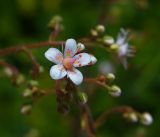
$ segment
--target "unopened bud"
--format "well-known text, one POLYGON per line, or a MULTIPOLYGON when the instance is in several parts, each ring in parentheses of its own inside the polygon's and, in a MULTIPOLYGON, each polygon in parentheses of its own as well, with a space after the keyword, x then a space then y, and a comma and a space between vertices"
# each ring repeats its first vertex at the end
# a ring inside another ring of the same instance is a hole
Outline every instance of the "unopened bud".
POLYGON ((86 93, 82 92, 78 92, 78 96, 80 103, 85 104, 87 102, 88 98, 86 93))
POLYGON ((30 114, 32 109, 32 105, 29 104, 27 105, 22 106, 21 110, 20 110, 22 114, 26 114, 24 115, 30 114))
POLYGON ((132 122, 138 122, 138 117, 136 113, 135 112, 131 112, 129 113, 125 113, 123 116, 127 119, 132 122))
POLYGON ((109 90, 109 94, 113 96, 113 97, 117 97, 121 95, 121 89, 116 85, 112 85, 114 86, 111 86, 109 90))
POLYGON ((95 37, 99 35, 98 34, 96 30, 92 29, 91 31, 91 35, 95 37))
POLYGON ((22 95, 23 95, 23 97, 27 98, 32 96, 32 90, 27 88, 28 89, 25 89, 22 95))
POLYGON ((11 69, 7 67, 4 69, 5 74, 9 77, 12 77, 13 75, 13 73, 11 69))
POLYGON ((85 48, 84 44, 80 43, 78 43, 77 46, 77 52, 79 52, 85 49, 85 48))
POLYGON ((113 81, 115 79, 115 75, 112 73, 108 73, 106 76, 106 77, 109 81, 113 81))
POLYGON ((19 85, 23 83, 25 79, 23 75, 21 75, 21 74, 17 76, 16 80, 16 84, 19 85))
POLYGON ((49 28, 54 29, 56 25, 61 23, 62 21, 62 17, 57 15, 58 16, 54 16, 51 20, 48 25, 49 28))
POLYGON ((29 86, 38 86, 39 82, 38 84, 38 81, 35 80, 31 80, 28 82, 29 86))
POLYGON ((114 38, 110 36, 104 36, 103 41, 104 44, 109 45, 113 44, 114 42, 114 38))
POLYGON ((96 27, 96 31, 99 33, 103 33, 105 31, 105 27, 102 25, 97 25, 96 27))
POLYGON ((117 44, 112 44, 110 47, 111 51, 116 52, 118 51, 119 47, 119 45, 117 44))
POLYGON ((142 114, 140 118, 142 118, 140 120, 142 124, 147 125, 148 125, 152 124, 153 120, 153 119, 150 113, 146 112, 142 114))

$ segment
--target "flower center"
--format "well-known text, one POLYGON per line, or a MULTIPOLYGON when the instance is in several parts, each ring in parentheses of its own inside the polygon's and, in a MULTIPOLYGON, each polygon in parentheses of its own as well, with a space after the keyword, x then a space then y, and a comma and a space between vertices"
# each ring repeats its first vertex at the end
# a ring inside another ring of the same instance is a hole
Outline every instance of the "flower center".
POLYGON ((65 58, 64 60, 63 58, 63 63, 64 67, 68 70, 72 70, 73 66, 73 64, 75 61, 75 59, 71 58, 65 58))

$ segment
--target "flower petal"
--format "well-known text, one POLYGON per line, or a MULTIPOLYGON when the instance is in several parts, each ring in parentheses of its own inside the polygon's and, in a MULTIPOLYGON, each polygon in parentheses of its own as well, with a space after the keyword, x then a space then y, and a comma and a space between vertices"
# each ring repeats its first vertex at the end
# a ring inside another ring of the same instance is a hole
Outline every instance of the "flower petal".
POLYGON ((68 71, 68 73, 67 74, 70 79, 71 79, 74 84, 79 85, 81 84, 83 80, 83 76, 81 72, 78 70, 74 68, 73 69, 72 71, 68 71))
POLYGON ((60 64, 61 63, 63 59, 63 55, 62 54, 58 49, 54 48, 49 48, 45 53, 45 57, 52 62, 56 64, 60 64))
POLYGON ((126 56, 127 55, 128 45, 129 47, 128 43, 126 43, 122 45, 119 47, 118 55, 121 57, 122 56, 126 56))
POLYGON ((126 42, 128 36, 128 32, 126 31, 122 28, 121 28, 119 33, 117 39, 116 43, 121 46, 123 44, 126 42))
POLYGON ((68 57, 72 57, 76 54, 77 50, 77 45, 75 40, 73 39, 69 39, 66 41, 64 54, 65 58, 68 57))
POLYGON ((56 65, 52 66, 50 70, 50 74, 51 78, 56 80, 61 79, 66 76, 67 72, 63 66, 64 65, 57 64, 59 65, 56 65))
POLYGON ((88 65, 90 65, 94 64, 97 60, 94 56, 86 53, 81 53, 73 57, 75 60, 75 62, 73 64, 74 67, 80 67, 88 65))

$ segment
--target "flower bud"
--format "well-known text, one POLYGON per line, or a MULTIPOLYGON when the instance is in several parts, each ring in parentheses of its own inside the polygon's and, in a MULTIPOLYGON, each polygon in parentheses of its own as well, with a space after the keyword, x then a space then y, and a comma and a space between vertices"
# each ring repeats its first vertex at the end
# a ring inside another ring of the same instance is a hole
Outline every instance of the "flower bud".
POLYGON ((77 46, 77 52, 79 52, 85 49, 85 48, 84 44, 80 43, 78 43, 77 46))
POLYGON ((22 114, 23 114, 27 115, 31 113, 32 107, 33 106, 29 104, 27 105, 22 106, 21 110, 20 110, 22 114))
POLYGON ((109 45, 113 44, 114 42, 114 41, 113 37, 109 36, 104 36, 103 41, 104 44, 109 45))
POLYGON ((119 48, 119 45, 117 44, 113 44, 110 46, 110 50, 114 52, 117 52, 119 48))
POLYGON ((23 97, 27 98, 32 96, 32 90, 27 88, 28 89, 25 89, 22 95, 23 95, 23 97))
POLYGON ((113 96, 113 97, 117 97, 121 95, 121 89, 116 85, 112 85, 114 86, 111 86, 109 90, 109 94, 113 96))
POLYGON ((7 67, 4 69, 4 73, 9 77, 12 77, 13 75, 13 73, 11 69, 7 67))
POLYGON ((115 75, 112 73, 108 73, 106 76, 106 77, 109 81, 113 81, 115 79, 115 75))
POLYGON ((126 113, 123 115, 124 117, 125 118, 132 122, 138 122, 138 117, 136 113, 134 112, 129 112, 131 113, 126 113))
POLYGON ((56 25, 61 23, 63 19, 61 18, 63 17, 56 15, 58 16, 54 16, 50 21, 48 25, 49 28, 54 29, 56 25))
POLYGON ((153 120, 153 119, 150 113, 146 112, 142 114, 140 118, 142 119, 140 119, 142 124, 147 125, 148 125, 152 124, 153 120))
POLYGON ((38 81, 35 80, 31 80, 28 82, 29 86, 38 86, 39 82, 38 84, 38 81))
POLYGON ((87 102, 88 98, 86 93, 82 92, 78 92, 78 98, 80 103, 85 104, 87 102))
POLYGON ((23 83, 25 79, 23 75, 21 74, 17 76, 16 81, 15 81, 17 85, 19 85, 23 83))
POLYGON ((103 33, 105 31, 105 27, 102 25, 97 25, 96 27, 96 31, 99 33, 103 33))
POLYGON ((99 35, 98 34, 96 30, 92 29, 91 31, 91 35, 95 37, 99 35))

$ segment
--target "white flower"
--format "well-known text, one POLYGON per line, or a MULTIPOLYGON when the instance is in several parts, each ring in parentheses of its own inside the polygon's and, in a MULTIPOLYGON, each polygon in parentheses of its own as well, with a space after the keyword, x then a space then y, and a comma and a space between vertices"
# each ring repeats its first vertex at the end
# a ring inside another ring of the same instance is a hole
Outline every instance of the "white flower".
POLYGON ((150 113, 146 112, 142 114, 142 118, 141 121, 144 125, 148 125, 152 124, 153 120, 153 119, 150 113))
POLYGON ((79 54, 80 50, 84 49, 84 45, 80 44, 81 45, 79 49, 79 47, 74 39, 68 39, 65 44, 64 56, 58 49, 54 48, 52 48, 48 49, 45 53, 45 57, 52 62, 56 64, 57 65, 52 66, 50 70, 50 74, 51 78, 56 80, 64 78, 67 74, 68 79, 69 77, 73 83, 77 85, 81 84, 83 80, 83 76, 81 72, 74 67, 80 67, 84 66, 91 65, 95 64, 97 60, 94 56, 86 53, 80 53, 79 54))
POLYGON ((128 40, 127 42, 128 36, 128 32, 126 31, 122 28, 121 28, 119 33, 117 37, 116 43, 118 47, 118 56, 121 62, 126 69, 128 65, 127 62, 127 57, 132 57, 134 56, 134 52, 135 52, 133 48, 134 47, 129 47, 128 40))

